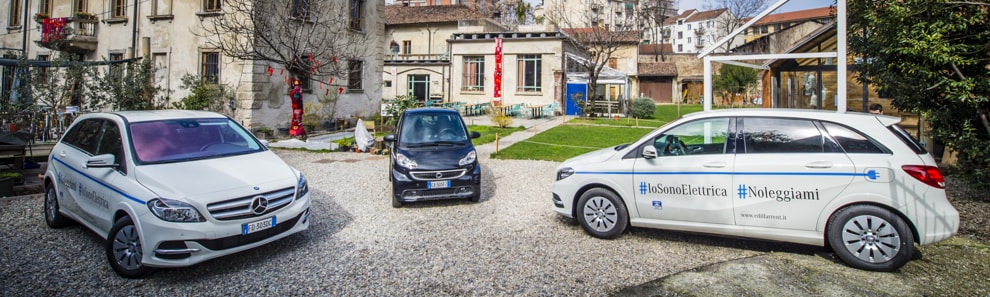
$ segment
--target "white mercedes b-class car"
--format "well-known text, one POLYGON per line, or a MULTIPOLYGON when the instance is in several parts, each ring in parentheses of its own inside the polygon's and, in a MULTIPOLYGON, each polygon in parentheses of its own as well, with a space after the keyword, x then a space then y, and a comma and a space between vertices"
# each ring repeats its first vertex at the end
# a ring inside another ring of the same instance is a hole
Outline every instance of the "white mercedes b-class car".
POLYGON ((552 189, 554 210, 561 215, 576 219, 586 232, 597 238, 616 238, 629 226, 654 228, 764 239, 830 247, 843 261, 856 268, 878 271, 894 271, 908 262, 914 251, 914 244, 931 244, 953 236, 958 229, 959 214, 946 198, 944 179, 932 156, 897 124, 900 120, 895 117, 860 113, 839 113, 826 111, 771 109, 729 109, 691 114, 657 129, 634 143, 599 150, 563 162, 558 168, 552 189))
POLYGON ((308 184, 303 174, 288 165, 241 126, 226 116, 205 111, 159 110, 85 114, 77 118, 52 150, 44 178, 45 193, 44 210, 46 223, 53 228, 65 226, 70 220, 78 222, 105 238, 105 254, 113 270, 121 276, 133 278, 142 276, 155 267, 181 267, 260 246, 307 229, 309 224, 310 204, 308 184))

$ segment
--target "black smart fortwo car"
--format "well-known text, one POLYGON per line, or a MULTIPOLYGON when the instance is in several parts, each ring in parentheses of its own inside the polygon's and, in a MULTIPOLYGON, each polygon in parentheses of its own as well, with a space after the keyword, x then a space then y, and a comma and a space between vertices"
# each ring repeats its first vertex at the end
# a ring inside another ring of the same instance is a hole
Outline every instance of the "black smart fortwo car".
POLYGON ((404 111, 400 116, 394 134, 385 135, 384 140, 391 144, 390 180, 393 188, 392 207, 401 207, 403 203, 430 200, 466 198, 475 203, 480 200, 481 171, 476 152, 471 140, 480 136, 479 132, 468 132, 467 127, 457 110, 443 108, 418 108, 404 111))

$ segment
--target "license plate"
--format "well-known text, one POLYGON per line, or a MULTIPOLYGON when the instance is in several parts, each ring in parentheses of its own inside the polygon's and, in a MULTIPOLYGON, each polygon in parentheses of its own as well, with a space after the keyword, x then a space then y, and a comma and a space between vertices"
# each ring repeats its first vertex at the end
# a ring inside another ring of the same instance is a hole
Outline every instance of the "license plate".
POLYGON ((247 235, 259 231, 271 228, 276 226, 276 217, 272 217, 269 219, 267 219, 250 223, 246 223, 242 225, 242 235, 247 235))
POLYGON ((428 184, 428 189, 449 188, 450 186, 450 182, 449 180, 446 180, 442 181, 430 181, 428 184))

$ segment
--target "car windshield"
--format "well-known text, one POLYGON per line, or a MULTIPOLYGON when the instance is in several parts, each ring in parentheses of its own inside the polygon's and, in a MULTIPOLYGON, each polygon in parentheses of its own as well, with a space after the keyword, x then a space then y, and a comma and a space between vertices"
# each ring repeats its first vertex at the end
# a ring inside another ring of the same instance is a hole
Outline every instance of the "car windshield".
POLYGON ((183 119, 179 120, 166 120, 130 123, 129 127, 131 144, 135 153, 136 160, 140 163, 154 163, 177 162, 211 158, 256 152, 263 150, 263 146, 259 143, 246 131, 240 126, 228 119, 183 119))
POLYGON ((437 146, 440 145, 462 145, 469 140, 466 128, 458 114, 451 113, 438 113, 434 114, 409 114, 404 117, 399 136, 399 142, 401 146, 408 147, 437 146))

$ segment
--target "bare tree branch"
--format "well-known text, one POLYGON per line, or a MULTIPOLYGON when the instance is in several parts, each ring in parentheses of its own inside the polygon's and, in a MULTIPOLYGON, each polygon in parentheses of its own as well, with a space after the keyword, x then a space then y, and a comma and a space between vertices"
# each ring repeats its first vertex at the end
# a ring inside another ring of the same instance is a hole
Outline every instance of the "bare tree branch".
POLYGON ((380 45, 370 43, 373 37, 366 32, 369 28, 352 28, 350 12, 351 1, 331 0, 300 0, 280 1, 224 0, 223 14, 213 17, 201 25, 203 32, 200 36, 207 38, 207 45, 220 49, 224 55, 243 60, 267 62, 282 67, 298 75, 305 73, 321 83, 326 83, 326 77, 347 78, 348 72, 347 62, 365 57, 380 45))
MULTIPOLYGON (((711 9, 717 9, 724 8, 728 10, 732 17, 718 18, 719 27, 722 31, 714 38, 718 41, 744 24, 740 20, 744 18, 752 17, 758 14, 764 10, 769 6, 768 0, 710 0, 713 4, 711 9)), ((721 47, 726 52, 732 49, 736 36, 734 36, 721 47)))
POLYGON ((641 4, 640 18, 642 19, 644 26, 644 31, 649 32, 649 36, 655 44, 658 44, 657 49, 654 53, 654 61, 666 61, 665 47, 663 46, 671 36, 671 31, 665 24, 669 18, 677 13, 676 8, 671 0, 644 0, 641 4))
POLYGON ((624 1, 586 0, 546 0, 544 4, 547 19, 550 23, 560 27, 565 34, 569 36, 569 40, 575 48, 583 49, 587 54, 588 59, 584 61, 571 61, 587 72, 589 77, 587 102, 591 103, 596 100, 597 84, 599 77, 612 58, 618 58, 616 54, 622 46, 638 45, 640 36, 638 12, 624 1), (588 9, 575 9, 575 7, 580 7, 588 9))

